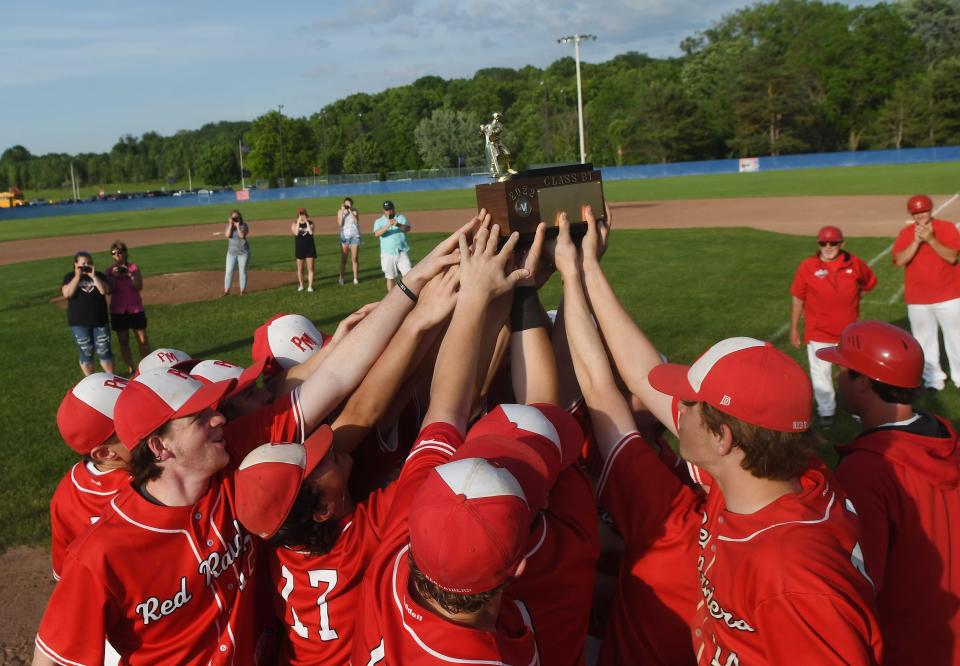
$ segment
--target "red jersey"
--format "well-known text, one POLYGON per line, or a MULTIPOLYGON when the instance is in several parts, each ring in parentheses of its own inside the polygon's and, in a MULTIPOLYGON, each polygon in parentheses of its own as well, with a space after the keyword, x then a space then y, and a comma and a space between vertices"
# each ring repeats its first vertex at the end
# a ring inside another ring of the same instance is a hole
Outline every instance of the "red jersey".
POLYGON ((439 617, 420 605, 408 593, 409 569, 407 555, 409 548, 407 519, 413 497, 431 469, 450 460, 464 439, 455 428, 443 422, 425 426, 414 446, 397 482, 396 494, 383 541, 368 570, 363 583, 362 606, 357 622, 351 663, 375 665, 439 664, 464 663, 521 664, 525 666, 539 663, 535 638, 528 612, 523 605, 505 593, 497 623, 497 631, 489 632, 454 624, 439 617))
POLYGON ((145 500, 130 484, 110 501, 110 510, 69 548, 62 576, 49 601, 36 640, 38 648, 55 662, 67 664, 103 664, 104 635, 126 664, 226 664, 255 663, 256 641, 259 633, 254 625, 254 586, 251 581, 256 565, 258 545, 241 527, 235 516, 232 481, 219 474, 212 479, 208 491, 192 506, 162 507, 145 500))
POLYGON ((507 586, 511 595, 525 602, 538 634, 550 638, 540 644, 540 657, 544 665, 584 664, 584 648, 593 596, 596 565, 600 550, 595 497, 592 487, 583 472, 577 466, 571 466, 561 472, 550 493, 547 507, 536 519, 526 554, 526 566, 522 575, 507 586), (557 594, 557 585, 563 585, 563 594, 557 594))
POLYGON ((82 461, 77 463, 63 476, 50 502, 50 515, 52 538, 52 562, 54 578, 59 581, 67 546, 85 530, 98 521, 102 512, 107 509, 108 502, 119 490, 130 482, 131 477, 126 471, 119 469, 101 472, 94 467, 92 463, 82 461))
POLYGON ((713 486, 704 503, 699 533, 697 567, 700 577, 701 594, 692 626, 698 663, 727 665, 760 663, 781 664, 874 664, 881 659, 881 637, 875 614, 874 587, 864 571, 859 539, 859 525, 852 504, 841 494, 826 470, 810 468, 800 478, 801 492, 786 494, 753 514, 729 513, 719 486, 713 486))
POLYGON ((838 342, 842 331, 845 327, 859 318, 860 300, 861 293, 872 290, 877 282, 876 276, 865 262, 846 252, 841 252, 834 261, 823 261, 818 254, 805 259, 797 269, 790 291, 793 296, 803 301, 804 329, 804 342, 838 342))
POLYGON ((387 516, 392 505, 396 484, 391 484, 387 489, 375 491, 350 514, 341 521, 341 535, 327 554, 318 555, 281 548, 269 548, 270 575, 274 585, 274 610, 287 631, 280 663, 301 664, 348 664, 354 635, 355 617, 359 606, 362 578, 382 538, 387 516))
POLYGON ((877 585, 879 618, 884 644, 884 664, 960 664, 960 552, 954 526, 960 523, 960 448, 957 436, 949 422, 939 419, 931 424, 938 433, 916 434, 897 426, 870 430, 838 450, 843 457, 836 474, 854 503, 862 526, 862 544, 867 570, 877 585))
MULTIPOLYGON (((905 284, 904 299, 907 304, 931 304, 960 298, 960 265, 948 263, 933 250, 928 243, 922 243, 914 257, 905 267, 905 284)), ((960 250, 960 233, 953 223, 933 218, 932 223, 934 236, 942 245, 955 250, 960 250)), ((909 224, 901 230, 894 242, 893 249, 894 254, 902 251, 912 243, 915 236, 915 224, 909 224)))
POLYGON ((625 548, 619 579, 619 590, 601 648, 599 664, 612 666, 630 663, 643 664, 691 664, 696 662, 690 635, 690 625, 699 593, 695 568, 697 559, 696 536, 700 526, 699 506, 703 494, 685 485, 677 471, 666 464, 638 433, 627 433, 613 448, 603 467, 597 492, 601 505, 606 509, 623 539, 625 548))
POLYGON ((266 442, 299 441, 301 420, 298 389, 288 397, 224 426, 231 460, 227 468, 211 478, 207 492, 192 506, 159 506, 147 500, 130 484, 114 495, 101 519, 69 547, 61 579, 48 603, 36 640, 38 648, 57 663, 103 663, 104 635, 126 664, 248 664, 257 662, 257 642, 261 635, 254 618, 256 587, 253 577, 261 543, 248 535, 235 516, 232 471, 249 451, 266 442))

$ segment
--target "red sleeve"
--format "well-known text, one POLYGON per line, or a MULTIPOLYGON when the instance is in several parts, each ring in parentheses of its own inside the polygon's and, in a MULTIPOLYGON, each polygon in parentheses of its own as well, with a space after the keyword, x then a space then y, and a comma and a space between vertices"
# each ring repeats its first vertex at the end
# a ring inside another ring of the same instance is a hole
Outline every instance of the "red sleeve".
POLYGON ((269 443, 304 443, 305 435, 302 429, 303 419, 299 401, 300 387, 286 395, 250 414, 235 419, 225 425, 224 432, 231 458, 237 465, 251 451, 262 444, 269 443))
POLYGON ((773 664, 876 664, 880 655, 879 638, 871 627, 872 623, 861 607, 838 595, 812 593, 808 594, 788 593, 764 601, 757 607, 755 617, 758 635, 763 636, 767 662, 773 664))
POLYGON ((648 444, 636 433, 628 433, 616 444, 605 464, 600 479, 597 492, 601 505, 607 510, 625 541, 633 548, 642 548, 644 544, 664 536, 665 527, 675 533, 689 530, 691 539, 695 538, 701 519, 697 513, 700 495, 682 483, 676 474, 667 468, 648 444))
POLYGON ((882 457, 868 452, 854 452, 843 459, 835 471, 836 477, 852 502, 861 526, 860 542, 867 571, 878 592, 882 589, 891 532, 895 532, 900 522, 899 502, 889 500, 897 497, 896 484, 890 477, 889 467, 882 457))
POLYGON ((388 520, 390 526, 395 525, 399 519, 405 523, 413 497, 431 469, 449 461, 463 442, 463 437, 455 427, 446 423, 438 422, 426 425, 421 431, 408 456, 395 483, 396 488, 388 520))
POLYGON ((807 287, 804 267, 806 262, 805 261, 800 264, 797 270, 790 288, 791 295, 801 300, 805 300, 807 287))
POLYGON ((104 657, 104 640, 108 629, 120 615, 109 592, 92 572, 75 558, 68 555, 62 579, 54 589, 46 608, 36 639, 36 644, 40 651, 58 664, 102 664, 104 657))
POLYGON ((893 244, 893 248, 892 259, 895 264, 895 254, 900 252, 910 245, 913 239, 915 232, 915 225, 911 224, 904 227, 898 234, 893 244))
POLYGON ((936 231, 936 237, 939 242, 951 249, 960 250, 960 232, 953 223, 942 221, 943 223, 936 231))
POLYGON ((866 292, 871 290, 877 285, 877 278, 875 274, 866 262, 864 262, 858 258, 857 260, 860 272, 861 279, 860 279, 862 291, 866 292))

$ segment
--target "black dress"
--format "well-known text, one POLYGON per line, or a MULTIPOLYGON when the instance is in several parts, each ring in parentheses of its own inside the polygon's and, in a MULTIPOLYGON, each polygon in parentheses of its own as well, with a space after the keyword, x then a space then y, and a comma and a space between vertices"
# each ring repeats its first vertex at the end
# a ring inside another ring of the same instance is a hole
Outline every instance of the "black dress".
MULTIPOLYGON (((298 232, 295 238, 295 255, 297 259, 315 258, 317 254, 313 235, 309 233, 305 224, 300 224, 298 230, 298 232)), ((309 220, 310 229, 313 230, 313 222, 309 220)))

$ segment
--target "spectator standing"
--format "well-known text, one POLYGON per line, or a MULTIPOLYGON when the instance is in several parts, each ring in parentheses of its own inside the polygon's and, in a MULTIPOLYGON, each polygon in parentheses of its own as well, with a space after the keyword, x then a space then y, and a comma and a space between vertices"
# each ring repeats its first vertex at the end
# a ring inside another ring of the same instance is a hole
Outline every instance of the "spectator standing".
POLYGON ((307 209, 300 207, 297 212, 297 219, 291 224, 291 230, 295 237, 295 251, 298 285, 298 292, 304 290, 303 279, 303 267, 306 262, 308 276, 307 292, 313 292, 314 270, 314 264, 316 256, 316 251, 314 237, 314 222, 308 218, 307 209))
POLYGON ((235 209, 231 213, 226 226, 225 233, 228 240, 228 250, 226 260, 226 267, 224 283, 224 296, 228 295, 231 287, 233 271, 235 264, 239 269, 239 294, 244 295, 247 284, 247 268, 249 257, 249 247, 247 239, 248 233, 248 225, 244 222, 240 211, 235 209))
POLYGON ((874 288, 877 282, 876 276, 866 263, 845 251, 843 232, 835 226, 824 226, 818 233, 819 252, 805 259, 797 269, 790 291, 792 298, 790 340, 793 347, 800 348, 799 322, 802 313, 804 321, 804 336, 817 411, 822 426, 831 427, 836 410, 836 403, 831 364, 818 357, 816 353, 819 349, 836 344, 844 328, 859 318, 861 294, 874 288))
POLYGON ((905 283, 904 296, 912 333, 924 351, 923 383, 925 387, 939 391, 944 388, 946 376, 940 364, 938 325, 942 329, 952 382, 960 389, 960 270, 957 266, 958 251, 960 247, 960 233, 952 223, 932 217, 933 201, 927 195, 915 195, 908 200, 907 209, 915 222, 901 230, 893 245, 894 264, 905 268, 905 283))
POLYGON ((359 267, 358 256, 361 239, 359 224, 359 215, 354 206, 352 198, 346 197, 343 202, 338 212, 338 218, 340 249, 340 263, 338 283, 341 287, 344 283, 344 270, 348 253, 351 257, 354 284, 359 284, 358 275, 359 267))
POLYGON ((80 367, 86 377, 93 372, 93 356, 95 352, 98 357, 103 371, 113 375, 114 369, 107 305, 105 296, 111 292, 109 280, 105 274, 95 270, 92 257, 88 252, 80 251, 75 254, 73 271, 66 274, 62 281, 62 294, 67 300, 67 314, 68 324, 78 347, 80 367))
POLYGON ((373 229, 376 237, 380 239, 381 265, 386 279, 387 291, 391 290, 398 277, 405 276, 410 270, 409 247, 405 234, 410 231, 411 227, 404 215, 395 213, 394 203, 388 200, 383 203, 384 214, 375 221, 373 229))
POLYGON ((117 333, 120 351, 131 375, 135 370, 130 346, 129 333, 132 328, 137 340, 140 359, 150 352, 146 329, 147 320, 141 296, 143 285, 142 275, 137 264, 128 261, 128 249, 124 241, 116 240, 111 247, 111 253, 114 263, 106 273, 112 284, 110 307, 111 328, 117 333))

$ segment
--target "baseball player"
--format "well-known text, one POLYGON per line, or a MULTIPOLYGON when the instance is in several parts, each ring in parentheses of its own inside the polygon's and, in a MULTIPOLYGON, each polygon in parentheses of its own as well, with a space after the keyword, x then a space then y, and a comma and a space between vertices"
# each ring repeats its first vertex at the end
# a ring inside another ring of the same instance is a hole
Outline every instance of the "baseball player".
POLYGON ((903 228, 893 243, 893 259, 895 264, 905 268, 904 298, 912 332, 924 352, 923 382, 926 387, 938 391, 944 388, 946 377, 940 363, 938 326, 942 329, 950 370, 950 379, 960 389, 960 269, 957 264, 960 247, 960 233, 953 224, 932 217, 933 202, 927 195, 915 195, 908 200, 907 209, 915 222, 903 228))
MULTIPOLYGON (((252 600, 258 547, 236 519, 231 463, 270 438, 249 428, 225 437, 223 416, 213 408, 234 387, 234 381, 205 385, 174 368, 160 368, 141 375, 124 390, 114 412, 118 436, 131 449, 134 483, 111 500, 111 510, 72 547, 60 581, 47 607, 36 641, 35 663, 101 663, 104 634, 129 663, 223 663, 255 661, 257 633, 252 625, 252 600), (147 571, 140 565, 143 552, 156 553, 147 571)), ((353 344, 331 351, 332 365, 319 368, 300 387, 297 405, 303 430, 311 431, 362 379, 413 304, 404 293, 389 296, 348 335, 353 344)), ((418 290, 436 273, 455 261, 459 234, 471 232, 480 221, 476 218, 439 245, 411 272, 410 287, 418 290)))
POLYGON ((164 367, 171 367, 184 370, 187 370, 194 365, 196 361, 187 353, 178 349, 168 348, 160 348, 154 350, 150 353, 142 358, 137 369, 137 375, 154 369, 164 367))
MULTIPOLYGON (((873 602, 874 589, 863 569, 858 523, 853 509, 824 468, 811 465, 811 388, 805 373, 794 361, 767 343, 749 338, 730 338, 713 345, 691 366, 662 364, 657 351, 618 302, 596 259, 597 231, 592 211, 587 210, 588 233, 580 255, 570 239, 567 217, 563 216, 554 260, 563 278, 567 333, 578 370, 599 353, 582 342, 597 333, 590 324, 587 297, 622 379, 660 421, 679 437, 679 454, 691 465, 705 492, 693 491, 657 460, 656 452, 636 437, 622 437, 605 456, 608 480, 619 465, 630 465, 634 484, 618 486, 617 491, 631 494, 639 533, 652 534, 648 522, 655 522, 663 540, 678 544, 676 567, 685 567, 700 580, 689 621, 697 663, 873 663, 881 658, 881 643, 873 602)), ((625 411, 607 413, 602 405, 590 405, 591 411, 623 428, 631 428, 625 411)), ((633 653, 620 653, 621 662, 634 660, 633 653)), ((602 446, 610 446, 611 437, 599 436, 602 446)))
POLYGON ((472 404, 481 351, 475 341, 480 330, 499 328, 499 322, 487 316, 491 301, 508 292, 527 271, 520 269, 505 276, 505 268, 517 239, 516 233, 496 254, 498 227, 479 229, 472 251, 461 241, 460 290, 453 316, 438 355, 425 426, 400 477, 385 534, 366 574, 351 661, 360 664, 539 663, 534 634, 526 608, 502 589, 509 576, 520 573, 531 515, 523 491, 513 474, 476 457, 445 463, 461 444, 472 404))
POLYGON ((67 546, 86 529, 97 521, 110 500, 130 479, 127 469, 130 458, 129 453, 117 437, 113 420, 115 403, 128 380, 111 374, 95 373, 88 376, 67 392, 57 412, 57 425, 64 442, 84 458, 70 469, 57 486, 50 503, 50 514, 52 538, 52 562, 54 578, 59 581, 67 546))
MULTIPOLYGON (((456 270, 433 279, 422 291, 414 309, 333 424, 334 448, 313 455, 309 450, 303 472, 286 467, 288 474, 269 478, 250 476, 238 479, 238 497, 249 491, 262 492, 266 485, 279 499, 269 502, 278 509, 274 521, 265 528, 253 528, 241 505, 240 519, 251 531, 270 540, 267 551, 275 614, 285 628, 282 662, 295 664, 346 663, 349 659, 362 578, 382 537, 396 493, 397 481, 382 490, 375 490, 356 505, 348 487, 354 467, 349 448, 357 442, 356 431, 365 428, 386 410, 407 375, 411 361, 451 310, 456 299, 456 270), (357 423, 352 416, 369 407, 370 421, 357 423)), ((252 503, 255 518, 261 516, 257 503, 252 503)))
POLYGON ((800 263, 791 285, 792 305, 790 325, 790 341, 795 348, 800 346, 799 322, 802 314, 804 321, 804 336, 817 411, 822 426, 831 427, 836 410, 836 404, 831 365, 816 356, 816 350, 836 344, 844 327, 858 319, 861 294, 874 288, 877 282, 876 276, 866 263, 844 250, 843 232, 835 226, 824 226, 818 233, 818 253, 800 263))
POLYGON ((229 396, 221 402, 219 409, 229 423, 239 417, 254 413, 270 403, 272 397, 267 388, 257 387, 257 380, 262 374, 266 359, 256 362, 247 369, 225 361, 209 359, 199 362, 190 369, 189 374, 203 383, 209 384, 236 379, 236 386, 229 396))
POLYGON ((960 446, 951 422, 929 413, 915 411, 912 403, 921 384, 924 364, 923 352, 916 340, 903 330, 885 322, 863 321, 846 327, 837 346, 817 352, 842 368, 838 380, 842 407, 859 417, 864 431, 849 444, 837 448, 842 460, 835 473, 857 508, 862 528, 862 542, 867 571, 877 586, 879 619, 884 645, 884 664, 960 664, 960 552, 950 526, 960 521, 960 446))

